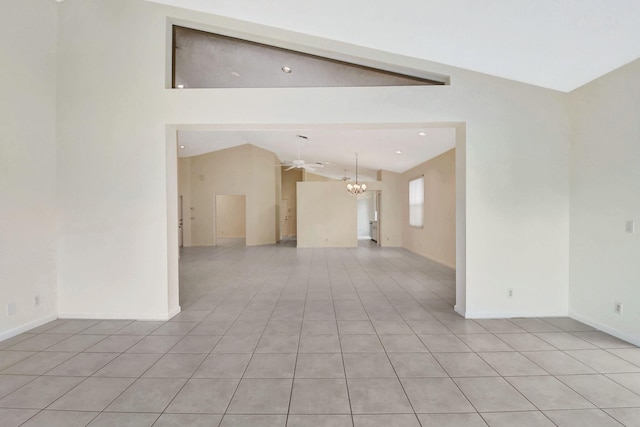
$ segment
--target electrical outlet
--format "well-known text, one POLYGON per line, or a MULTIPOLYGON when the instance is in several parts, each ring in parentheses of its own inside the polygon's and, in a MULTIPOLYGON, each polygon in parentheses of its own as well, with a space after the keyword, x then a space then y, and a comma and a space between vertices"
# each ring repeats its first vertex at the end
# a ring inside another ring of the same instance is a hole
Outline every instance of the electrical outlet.
POLYGON ((14 303, 9 303, 7 306, 7 316, 12 316, 16 314, 16 304, 14 303))
POLYGON ((36 307, 40 306, 40 298, 37 294, 34 298, 34 306, 36 307))
POLYGON ((507 296, 510 298, 514 297, 513 296, 513 288, 508 288, 507 291, 507 296))
POLYGON ((619 315, 621 315, 623 310, 623 304, 619 302, 615 302, 614 307, 614 312, 619 315))

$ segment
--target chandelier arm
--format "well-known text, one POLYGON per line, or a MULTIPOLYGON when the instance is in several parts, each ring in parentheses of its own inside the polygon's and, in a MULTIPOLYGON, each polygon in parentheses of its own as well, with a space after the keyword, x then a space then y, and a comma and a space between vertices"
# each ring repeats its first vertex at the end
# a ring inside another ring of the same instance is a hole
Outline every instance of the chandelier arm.
MULTIPOLYGON (((347 191, 352 194, 354 195, 358 195, 363 194, 366 190, 366 184, 360 184, 358 180, 358 153, 354 153, 356 154, 356 177, 355 184, 350 184, 350 182, 347 186, 347 191)), ((346 176, 346 172, 345 170, 345 174, 346 176)))

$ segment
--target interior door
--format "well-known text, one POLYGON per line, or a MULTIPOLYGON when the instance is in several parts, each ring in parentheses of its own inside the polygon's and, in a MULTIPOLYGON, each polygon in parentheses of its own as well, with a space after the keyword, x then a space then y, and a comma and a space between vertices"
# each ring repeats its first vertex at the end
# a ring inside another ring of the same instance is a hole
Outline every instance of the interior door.
POLYGON ((281 237, 285 237, 290 235, 289 231, 289 227, 288 200, 282 199, 280 206, 280 217, 281 224, 280 228, 281 232, 281 237))
POLYGON ((178 211, 179 216, 178 218, 179 222, 178 230, 179 236, 179 247, 183 248, 183 196, 179 196, 179 208, 178 206, 179 212, 178 211))
POLYGON ((377 222, 376 239, 377 246, 381 246, 381 225, 382 221, 381 216, 381 192, 377 190, 374 194, 374 217, 377 222))

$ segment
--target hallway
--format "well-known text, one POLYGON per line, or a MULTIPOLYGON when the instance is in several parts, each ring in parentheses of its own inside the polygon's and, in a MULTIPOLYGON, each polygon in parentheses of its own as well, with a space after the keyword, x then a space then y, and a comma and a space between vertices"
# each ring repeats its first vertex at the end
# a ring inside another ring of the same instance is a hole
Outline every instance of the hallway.
POLYGON ((235 246, 184 248, 180 262, 182 313, 167 322, 58 320, 0 344, 0 415, 5 425, 48 426, 233 426, 288 427, 533 426, 637 426, 640 418, 640 349, 568 318, 489 320, 465 320, 453 311, 456 272, 401 249, 383 249, 363 241, 359 249, 297 249, 287 242, 280 245, 251 247, 235 246))

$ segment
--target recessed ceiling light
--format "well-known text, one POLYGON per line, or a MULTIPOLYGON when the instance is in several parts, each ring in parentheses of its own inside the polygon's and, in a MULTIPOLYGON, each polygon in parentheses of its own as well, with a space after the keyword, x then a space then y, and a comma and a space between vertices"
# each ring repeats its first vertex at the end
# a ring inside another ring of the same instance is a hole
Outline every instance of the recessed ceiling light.
POLYGON ((236 71, 231 71, 230 73, 235 77, 240 77, 240 73, 239 73, 236 71))
POLYGON ((418 135, 421 136, 426 136, 426 133, 424 132, 419 132, 418 135))
POLYGON ((292 69, 291 68, 287 66, 284 66, 281 68, 284 73, 291 73, 292 71, 292 69))
POLYGON ((396 153, 394 154, 402 154, 402 151, 398 150, 394 152, 396 153))
POLYGON ((183 145, 178 146, 181 148, 179 149, 183 149, 186 147, 183 145))
POLYGON ((182 89, 184 88, 184 84, 179 84, 178 83, 177 88, 182 89))

